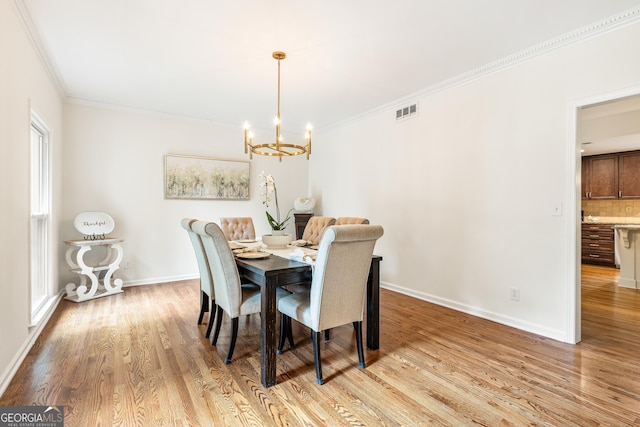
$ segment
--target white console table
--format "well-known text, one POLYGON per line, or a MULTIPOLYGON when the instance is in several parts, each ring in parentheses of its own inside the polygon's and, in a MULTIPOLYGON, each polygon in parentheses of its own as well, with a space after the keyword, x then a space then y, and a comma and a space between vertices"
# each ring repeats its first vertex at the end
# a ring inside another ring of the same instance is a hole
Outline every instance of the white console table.
POLYGON ((75 302, 79 302, 123 292, 122 288, 123 282, 120 278, 112 280, 113 273, 118 269, 123 256, 123 251, 120 244, 125 239, 113 238, 107 238, 100 240, 70 240, 65 242, 69 247, 66 253, 66 260, 72 271, 80 275, 80 284, 70 283, 66 285, 67 299, 75 302), (106 256, 96 265, 87 265, 84 260, 84 255, 96 246, 104 246, 107 250, 106 256), (87 277, 90 281, 90 288, 87 287, 87 277))

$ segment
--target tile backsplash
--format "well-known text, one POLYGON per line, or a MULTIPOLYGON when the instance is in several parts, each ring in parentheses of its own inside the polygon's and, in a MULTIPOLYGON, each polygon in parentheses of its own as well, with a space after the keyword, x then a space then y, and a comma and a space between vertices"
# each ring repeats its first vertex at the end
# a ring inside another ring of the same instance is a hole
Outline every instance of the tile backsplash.
POLYGON ((595 217, 599 217, 600 222, 631 223, 640 223, 640 200, 582 200, 582 208, 586 220, 588 216, 595 217))

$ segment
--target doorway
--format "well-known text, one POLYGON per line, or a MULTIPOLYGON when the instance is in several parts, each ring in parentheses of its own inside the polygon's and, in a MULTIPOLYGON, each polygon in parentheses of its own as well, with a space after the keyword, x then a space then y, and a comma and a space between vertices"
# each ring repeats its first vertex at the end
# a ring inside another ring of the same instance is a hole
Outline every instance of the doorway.
MULTIPOLYGON (((575 251, 569 251, 574 254, 575 270, 575 281, 571 281, 570 285, 573 289, 569 310, 571 314, 569 332, 570 341, 576 343, 581 340, 581 286, 582 282, 581 271, 581 222, 580 216, 583 206, 581 159, 583 155, 594 155, 636 150, 640 150, 640 88, 631 88, 626 90, 581 100, 571 105, 572 123, 575 133, 571 145, 575 154, 575 173, 571 172, 574 182, 576 214, 569 220, 576 225, 570 229, 576 232, 575 245, 575 251)), ((615 217, 613 207, 610 212, 608 206, 602 213, 615 217)))

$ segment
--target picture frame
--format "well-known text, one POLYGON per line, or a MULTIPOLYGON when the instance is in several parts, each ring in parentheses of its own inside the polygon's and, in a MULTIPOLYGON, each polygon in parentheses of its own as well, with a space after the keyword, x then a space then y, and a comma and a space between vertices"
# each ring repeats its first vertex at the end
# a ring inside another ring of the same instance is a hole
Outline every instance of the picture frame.
POLYGON ((212 200, 249 200, 250 178, 250 163, 246 161, 229 160, 176 154, 164 154, 164 193, 165 199, 189 199, 212 200))

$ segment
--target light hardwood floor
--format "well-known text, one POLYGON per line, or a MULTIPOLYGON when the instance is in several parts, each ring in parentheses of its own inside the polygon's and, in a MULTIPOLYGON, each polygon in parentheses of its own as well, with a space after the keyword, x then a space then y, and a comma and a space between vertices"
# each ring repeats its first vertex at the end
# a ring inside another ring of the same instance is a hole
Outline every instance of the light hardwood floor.
POLYGON ((322 344, 325 385, 317 386, 308 331, 294 327, 297 347, 277 357, 278 385, 265 390, 259 382, 259 316, 243 317, 232 365, 224 365, 229 323, 226 319, 217 349, 203 337, 205 325, 196 326, 199 286, 197 280, 128 288, 125 293, 79 304, 63 301, 0 400, 0 405, 64 405, 66 426, 156 425, 221 426, 245 425, 452 426, 474 425, 495 426, 640 426, 640 291, 615 287, 616 270, 586 265, 583 269, 583 341, 574 347, 385 290, 381 293, 381 350, 367 352, 367 369, 358 368, 353 329, 345 326, 332 331, 332 341, 322 344))

